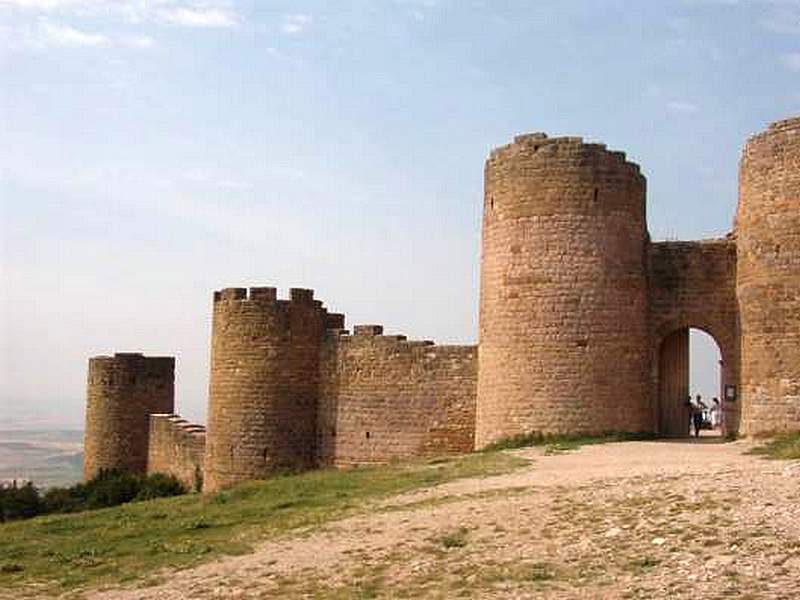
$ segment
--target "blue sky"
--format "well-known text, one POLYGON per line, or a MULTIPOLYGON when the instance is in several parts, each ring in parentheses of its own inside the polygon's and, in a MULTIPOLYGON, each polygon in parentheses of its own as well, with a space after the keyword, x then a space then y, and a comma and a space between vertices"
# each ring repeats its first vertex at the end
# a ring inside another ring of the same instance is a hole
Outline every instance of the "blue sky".
MULTIPOLYGON (((648 221, 653 239, 691 239, 721 235, 730 229, 735 206, 738 153, 745 138, 773 120, 800 113, 800 0, 678 0, 670 2, 558 1, 379 0, 308 2, 209 0, 0 0, 0 169, 2 268, 0 284, 0 423, 82 424, 86 358, 95 354, 133 350, 178 356, 179 411, 200 420, 205 412, 211 291, 224 286, 259 284, 312 287, 331 309, 348 313, 349 322, 384 322, 388 331, 452 342, 474 342, 477 324, 477 270, 483 161, 490 149, 525 131, 580 135, 626 151, 648 177, 648 221)), ((705 396, 715 393, 714 374, 696 377, 705 396)), ((717 359, 704 349, 697 354, 711 365, 717 359)))

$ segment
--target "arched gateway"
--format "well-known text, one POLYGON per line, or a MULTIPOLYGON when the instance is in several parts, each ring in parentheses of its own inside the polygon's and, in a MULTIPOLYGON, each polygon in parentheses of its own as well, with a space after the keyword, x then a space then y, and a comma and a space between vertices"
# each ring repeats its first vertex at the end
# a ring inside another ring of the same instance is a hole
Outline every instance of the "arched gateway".
POLYGON ((482 447, 508 436, 529 432, 587 434, 609 431, 652 431, 669 435, 684 433, 688 377, 688 329, 694 327, 711 334, 721 350, 725 431, 749 434, 800 429, 800 163, 800 117, 775 123, 748 141, 742 154, 738 210, 732 233, 722 239, 686 242, 650 242, 645 225, 645 179, 624 154, 575 138, 549 138, 543 134, 523 135, 492 153, 486 163, 481 272, 479 361, 476 408, 476 447, 482 447))
POLYGON ((688 412, 685 406, 688 394, 689 372, 689 328, 696 328, 706 332, 716 341, 722 357, 721 368, 722 387, 732 392, 728 399, 719 398, 725 415, 722 420, 724 432, 739 431, 739 403, 735 396, 739 377, 739 337, 737 300, 735 290, 736 262, 736 245, 732 238, 692 242, 662 242, 650 244, 648 256, 651 356, 651 379, 655 430, 664 435, 685 435, 688 430, 688 412))

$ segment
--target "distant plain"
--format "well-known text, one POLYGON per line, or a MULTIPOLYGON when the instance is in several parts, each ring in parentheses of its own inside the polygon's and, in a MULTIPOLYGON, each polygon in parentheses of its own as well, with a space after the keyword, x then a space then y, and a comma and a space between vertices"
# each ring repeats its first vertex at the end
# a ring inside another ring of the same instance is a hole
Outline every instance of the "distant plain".
POLYGON ((73 484, 80 481, 83 456, 83 432, 79 430, 15 430, 0 430, 0 481, 19 480, 29 480, 39 487, 47 487, 73 484))

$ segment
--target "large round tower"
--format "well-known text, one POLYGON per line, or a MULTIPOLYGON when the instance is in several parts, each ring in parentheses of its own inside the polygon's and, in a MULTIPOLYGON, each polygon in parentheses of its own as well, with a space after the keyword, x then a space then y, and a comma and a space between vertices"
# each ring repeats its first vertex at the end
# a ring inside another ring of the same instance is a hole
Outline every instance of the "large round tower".
POLYGON ((317 391, 319 379, 319 357, 321 338, 325 331, 327 314, 310 290, 291 289, 291 300, 276 300, 276 288, 241 288, 229 288, 214 294, 208 424, 204 468, 204 491, 213 491, 246 480, 263 478, 278 470, 310 468, 315 465, 317 391))
POLYGON ((741 365, 742 431, 749 434, 771 431, 800 430, 800 117, 773 123, 766 131, 750 138, 744 148, 740 165, 739 198, 736 219, 737 245, 737 294, 739 302, 741 326, 741 365))
POLYGON ((89 359, 84 445, 84 478, 89 479, 103 469, 118 469, 140 474, 146 472, 149 440, 149 414, 154 413, 172 413, 174 409, 174 371, 175 359, 171 357, 147 357, 137 353, 119 353, 112 356, 100 356, 89 359))
POLYGON ((493 151, 486 163, 481 270, 479 367, 477 401, 476 447, 480 448, 501 438, 531 432, 554 433, 597 433, 610 430, 640 431, 653 429, 648 397, 645 248, 648 240, 645 219, 645 180, 636 165, 626 161, 624 153, 607 151, 602 144, 586 144, 579 138, 554 138, 538 133, 516 137, 513 143, 493 151))

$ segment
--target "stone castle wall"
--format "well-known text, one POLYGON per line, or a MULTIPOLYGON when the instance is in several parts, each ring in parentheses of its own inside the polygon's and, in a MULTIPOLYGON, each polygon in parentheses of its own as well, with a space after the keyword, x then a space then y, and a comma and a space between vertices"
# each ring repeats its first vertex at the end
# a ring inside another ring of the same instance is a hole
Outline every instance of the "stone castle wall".
POLYGON ((477 348, 473 346, 438 346, 430 342, 407 341, 404 336, 383 335, 381 326, 356 326, 352 336, 333 331, 323 345, 321 368, 322 373, 318 417, 318 451, 320 464, 338 466, 381 463, 405 457, 471 451, 473 447, 477 374, 477 348))
POLYGON ((174 476, 189 490, 200 490, 202 486, 206 430, 204 426, 190 423, 178 415, 170 414, 151 414, 149 422, 149 447, 147 465, 147 474, 160 473, 174 476))
POLYGON ((119 353, 112 356, 99 356, 90 359, 88 369, 87 400, 84 441, 84 478, 89 479, 103 469, 121 469, 140 474, 146 472, 149 440, 149 414, 174 411, 174 357, 148 357, 134 353, 119 353))
MULTIPOLYGON (((693 328, 700 329, 711 335, 719 346, 721 357, 721 385, 737 385, 739 378, 739 342, 738 309, 735 286, 736 274, 736 243, 734 238, 730 238, 687 242, 661 242, 649 244, 648 252, 650 345, 651 361, 651 383, 656 401, 653 407, 654 415, 665 412, 664 402, 686 402, 688 390, 679 397, 668 397, 656 390, 665 383, 663 373, 659 373, 659 363, 669 358, 659 356, 664 341, 678 330, 693 328)), ((724 424, 728 430, 737 431, 741 401, 723 402, 720 391, 720 400, 725 411, 724 424)), ((688 387, 688 361, 687 368, 680 376, 684 381, 681 387, 688 387)), ((680 410, 687 411, 683 405, 680 410)))
POLYGON ((123 354, 89 360, 85 474, 89 477, 102 467, 171 472, 185 482, 194 481, 202 460, 204 490, 210 491, 286 469, 378 463, 418 455, 468 451, 505 437, 533 432, 583 434, 614 430, 680 432, 686 428, 682 408, 665 403, 679 401, 688 389, 688 327, 709 332, 721 347, 723 382, 740 388, 736 402, 724 404, 728 430, 740 427, 744 433, 800 430, 800 118, 779 122, 747 142, 741 161, 739 202, 734 233, 722 240, 650 243, 645 220, 645 179, 624 154, 574 138, 549 138, 543 134, 524 135, 493 151, 486 163, 481 262, 479 346, 439 346, 383 334, 380 326, 355 326, 353 335, 346 334, 343 315, 329 313, 308 289, 291 289, 289 300, 278 300, 275 288, 230 288, 214 293, 207 436, 172 414, 175 359, 123 354))
POLYGON ((738 268, 736 284, 741 314, 742 386, 743 400, 742 431, 749 434, 800 429, 800 117, 772 124, 768 130, 749 139, 742 154, 740 169, 739 201, 736 217, 738 268))
POLYGON ((603 145, 583 143, 580 138, 548 138, 543 134, 519 135, 513 143, 493 151, 486 164, 481 267, 479 361, 476 444, 479 448, 503 437, 535 431, 546 433, 597 433, 609 430, 640 431, 652 428, 651 414, 641 399, 647 397, 647 321, 645 183, 637 165, 627 162, 623 153, 607 151, 603 145))

